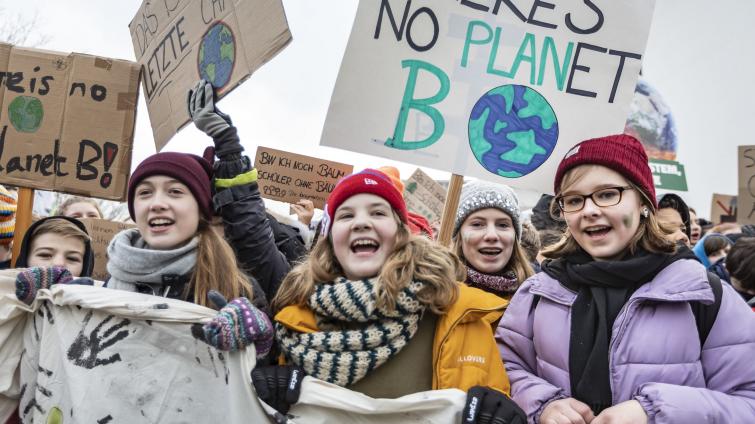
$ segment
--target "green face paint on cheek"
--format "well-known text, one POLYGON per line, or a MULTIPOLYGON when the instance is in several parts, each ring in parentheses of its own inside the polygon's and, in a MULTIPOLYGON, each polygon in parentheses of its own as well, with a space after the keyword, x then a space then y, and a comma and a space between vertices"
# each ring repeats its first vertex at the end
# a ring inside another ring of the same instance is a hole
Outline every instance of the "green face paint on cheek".
POLYGON ((627 228, 631 228, 633 224, 633 218, 631 214, 627 214, 629 215, 625 215, 622 220, 625 227, 627 228))

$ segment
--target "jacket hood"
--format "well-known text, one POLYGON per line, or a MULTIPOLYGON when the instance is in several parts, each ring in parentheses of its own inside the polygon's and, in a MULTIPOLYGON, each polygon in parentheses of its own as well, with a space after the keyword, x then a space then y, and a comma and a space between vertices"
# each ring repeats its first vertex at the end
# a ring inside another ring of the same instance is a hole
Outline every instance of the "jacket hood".
MULTIPOLYGON (((63 216, 51 216, 38 220, 32 224, 25 233, 22 242, 18 257, 15 264, 15 268, 25 268, 29 267, 28 262, 29 251, 31 246, 31 236, 37 228, 44 222, 55 219, 61 219, 69 221, 75 225, 86 234, 88 235, 88 231, 83 223, 77 219, 63 216)), ((94 264, 94 253, 92 249, 90 241, 85 241, 85 250, 82 265, 82 271, 80 277, 91 277, 94 264)))

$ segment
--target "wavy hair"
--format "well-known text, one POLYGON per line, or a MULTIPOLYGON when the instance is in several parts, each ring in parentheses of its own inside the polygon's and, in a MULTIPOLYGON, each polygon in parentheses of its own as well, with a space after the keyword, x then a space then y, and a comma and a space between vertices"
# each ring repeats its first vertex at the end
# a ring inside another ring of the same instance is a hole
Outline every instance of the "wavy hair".
MULTIPOLYGON (((418 294, 419 300, 435 314, 441 314, 458 299, 458 281, 464 279, 463 268, 457 256, 448 249, 431 241, 424 237, 412 235, 394 212, 394 217, 399 224, 395 247, 382 266, 375 288, 377 306, 389 310, 393 309, 400 291, 412 281, 420 281, 426 284, 418 294)), ((275 314, 285 307, 291 305, 306 305, 317 284, 329 282, 344 274, 336 257, 330 237, 321 237, 306 260, 294 268, 284 279, 272 303, 272 309, 275 314)))

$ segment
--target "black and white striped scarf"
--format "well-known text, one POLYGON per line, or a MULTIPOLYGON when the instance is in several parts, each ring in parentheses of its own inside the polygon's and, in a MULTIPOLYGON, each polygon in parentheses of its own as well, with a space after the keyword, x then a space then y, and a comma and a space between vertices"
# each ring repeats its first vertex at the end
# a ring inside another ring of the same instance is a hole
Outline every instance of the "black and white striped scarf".
POLYGON ((426 307, 417 298, 417 294, 425 285, 420 282, 413 282, 400 291, 393 311, 377 307, 375 291, 377 280, 350 281, 340 277, 335 282, 319 284, 307 303, 315 314, 320 331, 309 333, 299 333, 276 322, 276 334, 282 350, 288 360, 304 369, 308 375, 342 386, 352 385, 399 352, 417 332, 418 323, 426 307))

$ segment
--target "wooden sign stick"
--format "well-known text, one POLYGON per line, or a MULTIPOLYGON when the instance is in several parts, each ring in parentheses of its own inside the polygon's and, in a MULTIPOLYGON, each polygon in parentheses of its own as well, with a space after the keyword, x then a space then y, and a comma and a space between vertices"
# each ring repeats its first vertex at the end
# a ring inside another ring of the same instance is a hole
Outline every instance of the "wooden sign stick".
POLYGON ((464 179, 463 175, 452 174, 447 192, 446 200, 444 206, 439 233, 437 242, 445 246, 450 247, 452 235, 453 227, 459 203, 461 191, 464 179))
POLYGON ((12 249, 12 263, 14 268, 17 259, 20 253, 23 238, 26 232, 31 225, 32 221, 32 215, 34 199, 34 189, 20 187, 18 190, 17 209, 15 217, 15 222, 14 237, 12 249))

